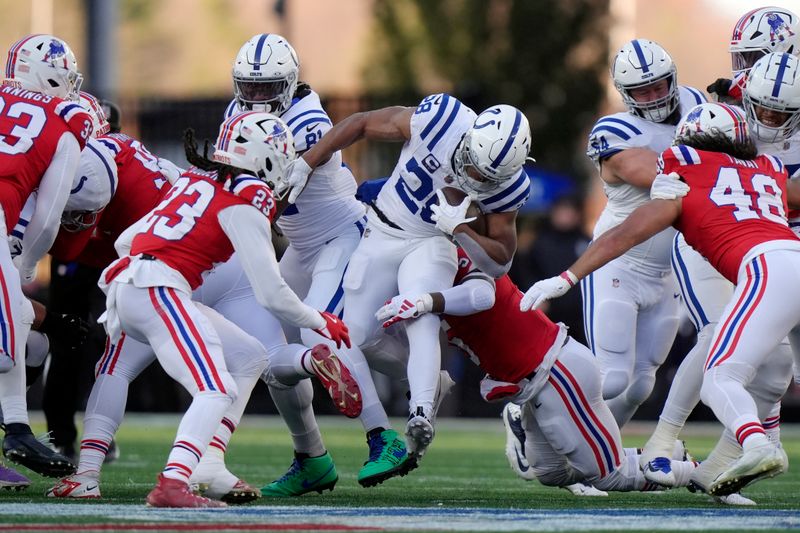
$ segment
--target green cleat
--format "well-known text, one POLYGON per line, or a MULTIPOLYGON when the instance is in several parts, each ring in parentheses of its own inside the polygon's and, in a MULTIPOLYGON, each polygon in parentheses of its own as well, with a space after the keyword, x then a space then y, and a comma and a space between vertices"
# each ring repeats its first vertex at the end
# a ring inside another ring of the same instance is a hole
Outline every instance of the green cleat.
POLYGON ((333 460, 327 451, 324 455, 318 457, 299 459, 295 458, 288 472, 281 477, 261 489, 262 497, 285 497, 300 496, 309 492, 315 491, 321 494, 325 490, 332 490, 338 480, 338 475, 333 460))
POLYGON ((360 470, 358 476, 358 483, 365 487, 375 486, 394 476, 404 476, 416 466, 416 462, 408 456, 405 444, 398 436, 396 431, 389 429, 368 437, 368 443, 370 451, 369 459, 360 470))

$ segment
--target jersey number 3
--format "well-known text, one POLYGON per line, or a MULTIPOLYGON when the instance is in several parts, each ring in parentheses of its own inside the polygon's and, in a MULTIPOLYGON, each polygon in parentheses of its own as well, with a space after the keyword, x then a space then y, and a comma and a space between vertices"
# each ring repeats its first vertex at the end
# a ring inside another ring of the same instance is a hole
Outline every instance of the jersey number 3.
POLYGON ((32 147, 34 139, 41 133, 46 121, 46 114, 44 108, 25 102, 15 102, 6 108, 6 101, 0 96, 0 116, 5 116, 14 119, 22 119, 19 123, 15 124, 11 131, 0 135, 0 153, 12 155, 23 154, 32 147), (7 136, 15 138, 15 142, 11 143, 7 142, 7 136))
POLYGON ((754 174, 751 179, 752 189, 757 194, 755 198, 744 189, 739 173, 735 168, 724 167, 720 169, 716 183, 710 194, 710 199, 718 206, 735 206, 733 214, 737 221, 760 218, 766 219, 784 225, 788 225, 782 199, 783 194, 781 188, 773 177, 763 174, 754 174))
POLYGON ((166 197, 153 212, 142 232, 151 231, 154 235, 167 240, 180 240, 194 227, 198 218, 205 212, 214 196, 215 188, 211 183, 200 181, 190 182, 189 178, 183 177, 178 179, 166 197))

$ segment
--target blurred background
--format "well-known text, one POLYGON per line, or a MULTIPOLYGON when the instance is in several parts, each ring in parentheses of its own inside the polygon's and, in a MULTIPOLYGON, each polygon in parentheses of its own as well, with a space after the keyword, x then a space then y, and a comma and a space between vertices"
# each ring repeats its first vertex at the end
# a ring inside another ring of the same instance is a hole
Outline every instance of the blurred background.
MULTIPOLYGON (((511 276, 521 288, 562 271, 587 246, 595 219, 606 202, 596 172, 584 153, 587 135, 597 117, 624 109, 607 73, 610 59, 627 40, 639 37, 657 41, 670 52, 678 67, 679 83, 703 90, 718 77, 731 77, 728 43, 733 26, 743 13, 764 4, 741 0, 378 0, 0 0, 0 45, 3 51, 27 33, 52 33, 66 40, 75 52, 85 79, 83 89, 118 103, 122 111, 122 131, 140 139, 150 151, 185 167, 180 134, 187 127, 196 128, 199 138, 215 138, 224 110, 232 98, 231 63, 240 46, 255 33, 280 33, 289 40, 300 56, 300 77, 319 93, 334 123, 356 111, 391 105, 416 105, 427 93, 450 92, 478 112, 493 103, 509 103, 524 110, 533 130, 533 192, 519 219, 519 247, 511 276)), ((482 374, 458 354, 447 354, 446 364, 459 386, 446 402, 442 414, 485 417, 499 413, 500 407, 483 403, 476 385, 482 374)), ((131 386, 130 410, 177 411, 186 404, 185 394, 157 368, 151 368, 131 386)), ((345 159, 360 181, 390 174, 400 146, 361 143, 345 151, 345 159)), ((694 342, 693 329, 687 320, 659 377, 652 397, 639 411, 636 418, 656 418, 678 363, 694 342)), ((576 291, 550 307, 551 317, 571 325, 571 334, 583 342, 580 293, 576 291)), ((102 352, 102 332, 99 328, 77 364, 85 366, 78 394, 88 394, 93 362, 102 352)), ((390 414, 405 415, 406 401, 401 385, 385 383, 390 414)), ((259 384, 250 403, 249 412, 275 412, 265 388, 259 384)), ((783 420, 800 420, 800 390, 793 388, 784 403, 783 420)), ((49 269, 44 266, 39 284, 28 288, 46 300, 49 269)), ((31 409, 41 406, 41 384, 30 393, 31 409)), ((798 11, 798 0, 770 2, 798 11)), ((700 406, 694 419, 711 419, 710 411, 700 406)), ((324 400, 315 405, 318 412, 333 412, 324 400)))

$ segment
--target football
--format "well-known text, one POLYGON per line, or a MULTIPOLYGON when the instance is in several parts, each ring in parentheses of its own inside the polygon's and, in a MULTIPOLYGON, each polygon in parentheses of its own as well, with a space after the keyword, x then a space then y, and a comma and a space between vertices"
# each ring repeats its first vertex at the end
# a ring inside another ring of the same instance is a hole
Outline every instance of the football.
MULTIPOLYGON (((472 230, 481 235, 486 235, 486 223, 485 216, 481 210, 477 202, 472 201, 467 211, 467 217, 475 217, 477 219, 467 224, 472 230)), ((467 195, 464 191, 454 187, 442 187, 442 191, 448 203, 454 206, 459 205, 467 195)))

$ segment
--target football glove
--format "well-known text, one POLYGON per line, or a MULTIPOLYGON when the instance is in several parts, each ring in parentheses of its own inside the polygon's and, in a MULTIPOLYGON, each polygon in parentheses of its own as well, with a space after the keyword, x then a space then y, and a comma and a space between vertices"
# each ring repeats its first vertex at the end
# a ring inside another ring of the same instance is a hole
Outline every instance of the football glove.
POLYGON ((674 200, 686 196, 690 190, 689 185, 682 181, 680 176, 674 171, 669 174, 658 174, 651 185, 650 194, 650 199, 674 200))
POLYGON ((466 218, 466 214, 471 203, 471 198, 467 195, 459 205, 453 206, 448 203, 444 194, 441 190, 437 190, 436 193, 438 200, 438 204, 431 205, 432 214, 431 219, 435 222, 438 229, 448 235, 452 235, 458 225, 474 221, 477 217, 472 217, 466 218))
POLYGON ((520 310, 524 312, 533 309, 537 309, 544 301, 559 297, 568 292, 579 280, 571 271, 567 270, 558 275, 535 283, 524 295, 520 302, 520 310))
POLYGON ((396 323, 404 320, 413 319, 428 313, 432 311, 433 305, 432 295, 425 293, 416 297, 409 297, 401 295, 396 296, 386 302, 375 314, 376 318, 384 323, 382 323, 383 328, 387 328, 396 323))
POLYGON ((90 329, 89 323, 76 315, 68 314, 59 314, 48 310, 39 330, 48 336, 52 344, 57 344, 65 346, 70 350, 76 350, 82 346, 88 338, 90 329))
POLYGON ((282 199, 287 192, 289 192, 288 201, 291 204, 295 203, 296 199, 303 191, 307 183, 309 176, 313 170, 302 157, 298 157, 290 165, 287 169, 284 178, 276 183, 274 188, 277 199, 282 199))
POLYGON ((728 97, 728 93, 730 88, 732 84, 732 80, 725 78, 719 78, 709 85, 708 85, 706 90, 710 95, 714 95, 719 102, 720 97, 728 97))
POLYGON ((351 345, 348 328, 340 318, 326 311, 322 311, 320 314, 326 322, 325 326, 319 329, 314 329, 315 332, 335 342, 338 349, 341 347, 342 341, 349 349, 351 345))

